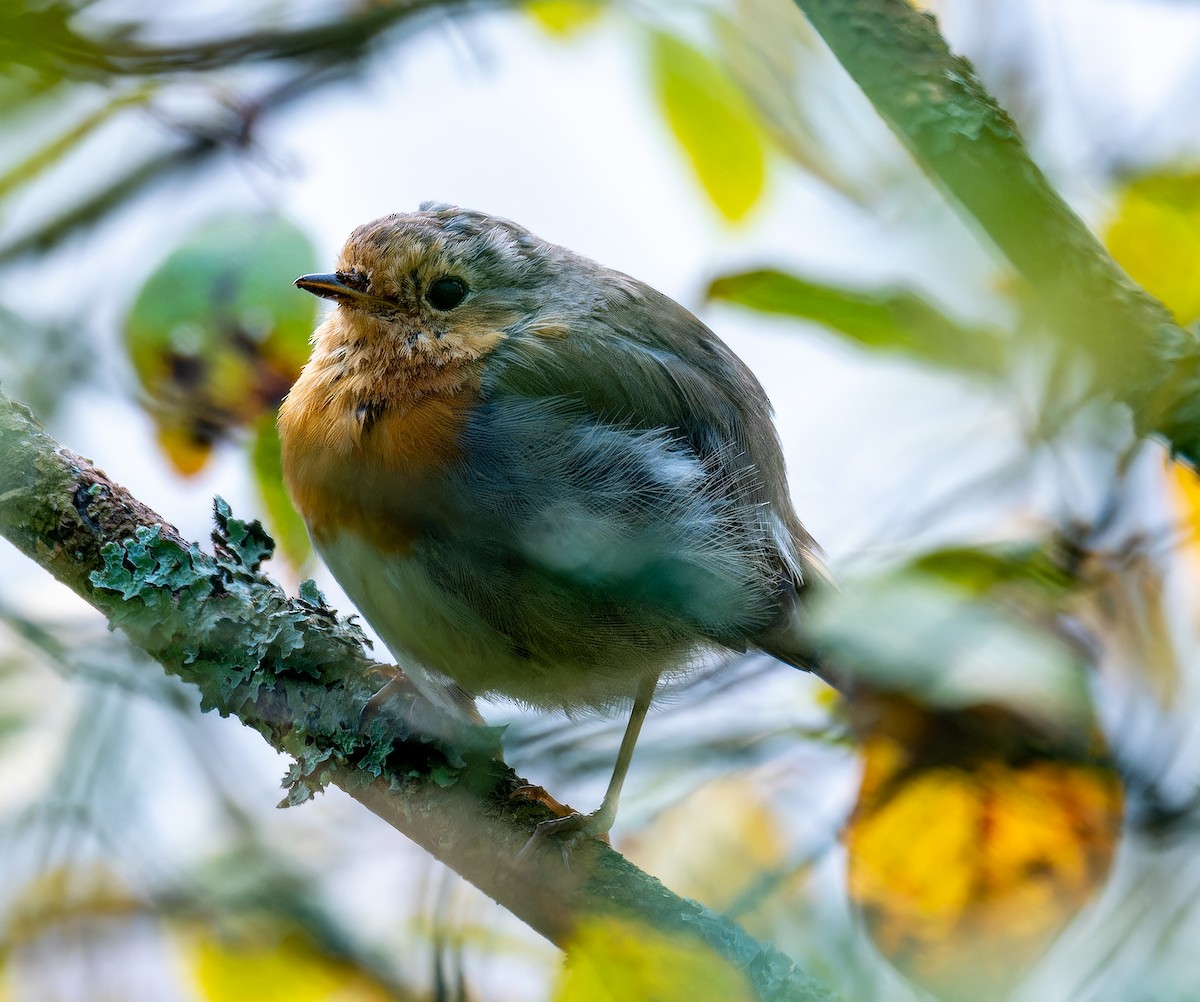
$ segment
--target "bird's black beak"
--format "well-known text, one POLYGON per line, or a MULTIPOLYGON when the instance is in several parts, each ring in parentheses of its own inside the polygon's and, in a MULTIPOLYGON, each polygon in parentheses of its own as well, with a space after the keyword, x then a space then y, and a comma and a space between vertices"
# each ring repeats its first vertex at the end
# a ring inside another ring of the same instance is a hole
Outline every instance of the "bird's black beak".
POLYGON ((364 294, 350 287, 336 274, 309 274, 297 278, 293 284, 297 287, 314 295, 339 302, 347 302, 365 298, 364 294))

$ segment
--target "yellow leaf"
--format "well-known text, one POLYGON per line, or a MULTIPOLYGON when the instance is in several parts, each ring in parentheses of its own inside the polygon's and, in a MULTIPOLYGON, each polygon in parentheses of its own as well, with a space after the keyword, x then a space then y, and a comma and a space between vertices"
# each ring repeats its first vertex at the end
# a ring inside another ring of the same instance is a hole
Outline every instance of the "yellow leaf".
POLYGON ((597 19, 602 11, 600 3, 586 0, 526 0, 525 9, 534 20, 546 33, 559 38, 567 38, 577 34, 597 19))
POLYGON ((554 1002, 749 1002, 755 998, 742 972, 697 941, 627 921, 595 918, 580 925, 568 946, 566 966, 553 997, 554 1002))
POLYGON ((1168 489, 1186 532, 1186 540, 1194 549, 1200 542, 1200 476, 1190 464, 1177 460, 1170 460, 1168 464, 1168 489))
POLYGON ((1112 860, 1122 821, 1122 794, 1118 778, 1099 756, 1048 750, 1044 735, 1032 733, 1019 717, 993 708, 935 714, 909 702, 887 701, 863 745, 865 768, 856 809, 846 833, 850 893, 880 951, 909 976, 944 997, 1002 998, 1103 882, 1112 860))
POLYGON ((1200 258, 1200 174, 1159 173, 1135 179, 1124 189, 1106 233, 1106 243, 1111 253, 1132 278, 1161 300, 1173 312, 1180 323, 1186 324, 1200 318, 1200 269, 1195 265, 1200 258))
POLYGON ((685 152, 701 184, 720 213, 731 222, 744 218, 761 196, 765 183, 766 161, 764 135, 753 108, 722 67, 705 54, 665 32, 652 35, 651 60, 655 86, 668 125, 685 152))
POLYGON ((160 415, 155 434, 160 447, 176 472, 185 477, 193 476, 201 470, 207 462, 213 449, 213 443, 194 431, 177 423, 174 415, 160 415))
POLYGON ((305 937, 295 934, 249 938, 225 939, 207 930, 184 937, 183 944, 186 960, 201 997, 208 1002, 385 1002, 392 997, 360 970, 345 962, 318 951, 305 937))

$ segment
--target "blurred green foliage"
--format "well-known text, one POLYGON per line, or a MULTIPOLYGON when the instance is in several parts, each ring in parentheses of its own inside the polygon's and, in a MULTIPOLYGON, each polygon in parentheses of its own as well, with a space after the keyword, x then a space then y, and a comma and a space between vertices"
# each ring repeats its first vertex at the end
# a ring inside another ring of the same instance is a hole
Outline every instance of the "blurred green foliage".
POLYGON ((311 553, 306 531, 283 489, 279 439, 273 425, 277 407, 303 367, 318 309, 311 297, 297 295, 291 280, 314 269, 316 253, 307 237, 293 224, 276 216, 237 217, 214 220, 186 236, 145 282, 126 319, 124 343, 157 428, 160 445, 176 470, 187 476, 202 468, 214 447, 243 428, 251 430, 250 460, 270 524, 290 565, 300 568, 311 553))
MULTIPOLYGON (((1087 327, 1089 303, 1055 302, 1058 317, 1030 309, 1028 288, 1002 260, 971 294, 978 307, 966 321, 910 287, 822 279, 778 256, 710 281, 708 299, 823 326, 870 356, 895 358, 1002 401, 1003 416, 1028 436, 1018 478, 1031 498, 1051 480, 1060 500, 962 538, 900 538, 889 560, 870 553, 815 613, 818 636, 871 692, 787 737, 805 753, 844 734, 839 713, 854 721, 856 742, 885 747, 887 781, 868 798, 883 834, 853 861, 899 882, 919 871, 935 894, 977 893, 982 853, 957 868, 944 849, 985 844, 1028 878, 1011 900, 1044 888, 1062 859, 1083 860, 1089 846, 1063 838, 1049 863, 1022 851, 1050 843, 1032 826, 1000 841, 990 805, 1008 795, 1021 802, 1021 818, 1072 825, 1063 805, 1098 788, 1067 768, 1039 792, 997 751, 1017 747, 1040 768, 1072 740, 1089 755, 1096 746, 1091 691, 1097 664, 1124 689, 1159 700, 1138 727, 1168 736, 1185 727, 1191 707, 1180 698, 1194 646, 1196 512, 1154 508, 1166 489, 1151 475, 1131 473, 1151 444, 1101 429, 1078 400, 1103 408, 1077 355, 1059 343, 1054 325, 1087 327), (961 767, 932 777, 955 791, 953 801, 922 797, 904 822, 888 828, 940 754, 989 764, 986 784, 961 767), (1161 661, 1171 684, 1152 677, 1161 661)), ((15 0, 5 8, 0 36, 0 127, 6 138, 0 170, 0 265, 37 266, 41 256, 108 235, 100 226, 135 211, 140 196, 165 181, 201 187, 215 162, 260 156, 266 127, 298 102, 363 71, 372 57, 480 5, 463 0, 332 3, 295 18, 280 3, 253 4, 203 37, 164 30, 153 9, 78 0, 15 0), (136 137, 114 161, 90 163, 90 144, 123 128, 136 137), (62 168, 75 167, 72 184, 54 185, 62 168)), ((878 121, 843 97, 850 83, 793 5, 763 0, 633 7, 573 0, 534 0, 519 16, 562 44, 616 28, 638 60, 646 93, 711 213, 732 224, 761 220, 787 170, 839 201, 893 222, 897 206, 931 206, 919 168, 877 138, 878 121)), ((180 234, 124 318, 124 347, 170 463, 183 474, 198 471, 217 446, 244 447, 273 533, 293 567, 308 559, 307 537, 282 488, 273 410, 305 358, 316 305, 289 285, 318 260, 296 223, 247 211, 180 234)), ((63 896, 54 879, 25 883, 44 925, 8 926, 0 956, 30 964, 22 949, 58 937, 64 917, 100 917, 121 930, 130 914, 163 915, 208 998, 234 999, 259 976, 288 997, 411 998, 406 984, 313 894, 325 864, 296 865, 273 877, 271 864, 294 847, 254 839, 263 821, 238 810, 231 774, 208 780, 236 839, 213 832, 212 856, 187 879, 137 873, 152 893, 105 881, 94 898, 63 896), (245 894, 214 892, 214 873, 252 886, 245 894)), ((101 845, 101 802, 124 803, 107 766, 95 691, 145 695, 150 666, 70 625, 55 632, 14 614, 8 626, 37 655, 0 661, 0 742, 5 750, 25 738, 38 706, 56 707, 60 692, 33 701, 16 691, 41 659, 94 686, 66 729, 61 775, 21 820, 55 851, 38 860, 49 874, 78 848, 54 840, 73 825, 101 845), (91 657, 101 650, 122 672, 91 657)), ((1153 158, 1141 145, 1108 159, 1087 183, 1106 189, 1112 209, 1095 223, 1116 260, 1185 324, 1200 318, 1200 179, 1193 155, 1153 158)), ((841 901, 803 882, 813 859, 773 850, 768 861, 743 851, 762 872, 758 897, 787 904, 754 920, 854 998, 912 998, 853 936, 841 901)), ((576 964, 558 983, 558 998, 654 997, 663 983, 694 998, 738 996, 736 976, 645 931, 601 924, 583 933, 576 964)), ((46 417, 97 371, 90 317, 35 320, 0 312, 4 387, 46 417)), ((1127 780, 1169 829, 1194 856, 1195 801, 1169 796, 1192 762, 1179 749, 1156 747, 1148 762, 1118 747, 1127 780)), ((1158 943, 1113 985, 1169 984, 1197 895, 1168 865, 1185 896, 1158 943)), ((746 785, 657 848, 668 861, 728 814, 758 812, 784 832, 787 805, 746 785)), ((687 735, 686 759, 739 767, 734 784, 753 771, 757 721, 747 718, 733 740, 702 723, 687 735)), ((129 585, 131 565, 171 575, 152 539, 112 553, 111 584, 129 585)), ((1055 930, 1099 888, 1113 841, 1095 841, 1105 866, 1081 876, 1052 917, 1055 930)), ((1017 197, 1026 178, 985 192, 1020 233, 1038 230, 1017 197)), ((1016 100, 1036 78, 1036 54, 1027 53, 991 78, 1016 100)), ((574 721, 555 759, 568 774, 594 768, 574 721)), ((1142 911, 1116 903, 1107 930, 1146 925, 1165 911, 1153 895, 1142 911)), ((303 761, 293 775, 296 801, 319 785, 321 761, 303 761)), ((190 722, 191 698, 166 688, 151 695, 190 722)), ((976 117, 943 120, 930 110, 927 123, 970 137, 976 117)), ((1049 284, 1078 263, 1048 255, 1039 271, 1049 284)), ((887 942, 911 953, 914 935, 902 922, 885 929, 887 942)), ((1193 94, 1164 105, 1161 118, 1185 121, 1193 94)), ((935 907, 906 921, 945 920, 949 943, 956 914, 935 907)), ((947 461, 936 440, 923 458, 932 481, 947 461)), ((1121 341, 1103 349, 1120 375, 1127 360, 1121 341)), ((195 768, 217 771, 212 747, 198 747, 195 768)), ((919 114, 933 94, 898 88, 919 114)), ((946 506, 968 506, 988 491, 984 483, 946 506)), ((827 856, 842 818, 815 840, 827 856)), ((12 866, 4 892, 33 872, 12 866)), ((137 837, 121 827, 109 847, 137 837)), ((505 960, 524 948, 502 943, 505 960)))
POLYGON ((957 323, 918 295, 906 290, 865 291, 842 288, 767 269, 719 277, 708 288, 709 299, 729 302, 762 312, 788 316, 820 324, 869 350, 903 355, 919 362, 992 377, 1000 376, 1009 368, 1004 335, 999 329, 957 323))
POLYGON ((211 449, 237 429, 255 423, 261 414, 277 407, 304 365, 317 310, 310 297, 297 296, 290 282, 313 269, 317 253, 299 228, 280 217, 237 217, 214 220, 185 236, 147 279, 125 319, 124 345, 159 429, 160 438, 177 471, 194 474, 205 462, 211 449))

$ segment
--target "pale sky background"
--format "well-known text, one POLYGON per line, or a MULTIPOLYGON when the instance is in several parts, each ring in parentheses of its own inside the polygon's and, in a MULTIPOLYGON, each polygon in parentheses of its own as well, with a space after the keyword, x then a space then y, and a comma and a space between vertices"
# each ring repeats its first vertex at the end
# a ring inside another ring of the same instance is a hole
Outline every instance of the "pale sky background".
MULTIPOLYGON (((992 259, 931 189, 918 180, 904 188, 905 201, 854 206, 776 157, 766 197, 744 226, 725 226, 707 203, 653 105, 641 39, 615 17, 567 44, 542 37, 525 22, 504 14, 483 14, 437 27, 375 60, 368 74, 270 121, 256 158, 223 165, 202 183, 173 182, 91 236, 0 279, 0 295, 31 313, 82 318, 101 345, 105 394, 74 398, 52 429, 192 536, 206 536, 211 494, 222 493, 242 512, 255 504, 240 455, 228 449, 195 480, 177 479, 158 455, 148 417, 131 401, 132 380, 118 343, 121 316, 164 251, 166 237, 227 208, 277 207, 307 230, 327 266, 355 224, 432 199, 450 201, 514 219, 541 235, 646 280, 697 312, 750 363, 775 404, 797 509, 835 562, 889 542, 890 526, 918 488, 907 465, 933 435, 945 451, 947 483, 968 478, 1014 430, 996 425, 993 409, 932 375, 863 355, 814 328, 702 303, 703 286, 713 275, 759 264, 790 266, 807 274, 860 285, 897 281, 927 290, 947 307, 969 317, 996 276, 992 259), (115 382, 125 393, 126 404, 109 392, 115 382)), ((963 2, 940 4, 949 39, 997 74, 1019 48, 1038 68, 1036 151, 1047 172, 1072 178, 1078 190, 1064 192, 1094 221, 1103 215, 1107 193, 1087 185, 1111 149, 1144 135, 1147 160, 1195 135, 1195 122, 1162 120, 1161 101, 1199 78, 1200 5, 1175 0, 1066 0, 1054 4, 963 2)), ((112 136, 83 165, 63 166, 0 221, 0 234, 20 232, 52 202, 58 188, 119 162, 127 136, 112 136)), ((861 176, 912 169, 883 126, 867 117, 843 130, 847 167, 861 176)), ((30 566, 2 584, 26 601, 58 603, 61 591, 30 566)), ((863 101, 847 82, 830 97, 828 129, 863 101)), ((222 4, 171 16, 211 26, 222 4)))
MULTIPOLYGON (((550 40, 510 14, 486 14, 436 28, 376 59, 363 79, 333 88, 276 119, 259 136, 263 153, 249 162, 228 163, 200 181, 172 182, 91 234, 0 278, 0 298, 38 316, 79 317, 100 345, 101 386, 75 394, 50 429, 64 444, 92 459, 191 538, 207 539, 213 493, 225 496, 241 516, 258 508, 242 454, 227 448, 193 481, 176 478, 158 453, 149 419, 132 399, 133 380, 119 349, 120 318, 165 251, 165 240, 222 209, 270 206, 282 211, 310 233, 326 271, 354 225, 432 198, 511 217, 539 234, 643 279, 699 313, 755 370, 775 404, 797 509, 837 569, 892 554, 920 535, 1002 535, 1060 498, 1039 482, 991 494, 931 525, 923 506, 957 484, 969 482, 1022 443, 1007 405, 910 366, 865 356, 817 329, 727 308, 706 308, 700 299, 708 278, 748 266, 776 265, 853 284, 906 283, 970 319, 996 278, 995 262, 931 189, 914 176, 903 197, 856 207, 776 157, 767 196, 746 224, 732 229, 716 218, 652 103, 641 40, 615 17, 567 43, 550 40), (944 459, 931 473, 931 450, 944 459)), ((997 79, 1019 52, 1038 67, 1037 122, 1029 132, 1044 169, 1075 181, 1065 193, 1093 224, 1102 218, 1108 194, 1099 184, 1102 166, 1131 145, 1151 163, 1170 150, 1195 154, 1200 122, 1162 117, 1171 95, 1200 87, 1200 3, 1158 0, 957 0, 940 4, 948 37, 997 79)), ((325 853, 344 829, 360 839, 343 854, 372 861, 337 884, 347 899, 378 882, 429 899, 435 880, 395 849, 391 831, 370 824, 345 827, 358 808, 334 793, 274 821, 289 840, 311 838, 325 853)), ((0 543, 0 602, 37 618, 79 613, 83 605, 5 543, 0 543)), ((0 223, 0 238, 20 232, 53 202, 57 188, 117 164, 126 144, 146 134, 130 130, 97 143, 87 162, 56 170, 0 223)), ((846 128, 840 155, 860 179, 912 170, 884 126, 865 116, 846 128)), ((752 682, 744 703, 757 720, 800 713, 810 693, 785 669, 752 682)), ((182 852, 207 819, 201 805, 179 796, 156 801, 148 821, 182 852)), ((263 763, 251 794, 273 804, 282 767, 256 736, 225 720, 240 753, 263 763)), ((27 782, 0 787, 0 809, 34 790, 53 736, 29 735, 27 782)), ((504 974, 517 999, 555 955, 533 945, 533 966, 504 974)), ((627 807, 635 817, 660 789, 634 764, 627 807)), ((840 117, 863 102, 848 84, 831 99, 825 129, 837 135, 840 117)), ((669 708, 650 720, 662 735, 703 720, 703 709, 675 718, 669 708)), ((238 5, 191 4, 176 17, 211 26, 215 12, 238 5)), ((142 749, 155 748, 154 712, 138 713, 142 749)), ((339 609, 347 606, 326 573, 315 574, 339 609)), ((548 778, 546 764, 516 762, 539 781, 548 778)), ((835 819, 846 791, 834 791, 824 810, 835 819)), ((567 791, 585 807, 597 788, 567 791)), ((606 729, 614 748, 620 727, 606 729)))

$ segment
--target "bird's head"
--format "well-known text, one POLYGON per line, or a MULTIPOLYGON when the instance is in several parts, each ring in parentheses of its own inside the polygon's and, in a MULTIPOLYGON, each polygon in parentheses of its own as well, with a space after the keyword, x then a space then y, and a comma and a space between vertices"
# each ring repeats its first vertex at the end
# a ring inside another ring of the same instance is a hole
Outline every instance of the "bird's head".
POLYGON ((589 296, 587 281, 579 281, 579 273, 597 266, 560 247, 544 242, 513 222, 453 206, 425 202, 419 212, 391 214, 356 228, 348 239, 333 273, 301 276, 295 283, 299 288, 339 304, 330 322, 352 341, 387 345, 399 351, 443 360, 484 355, 511 334, 551 327, 589 296))

